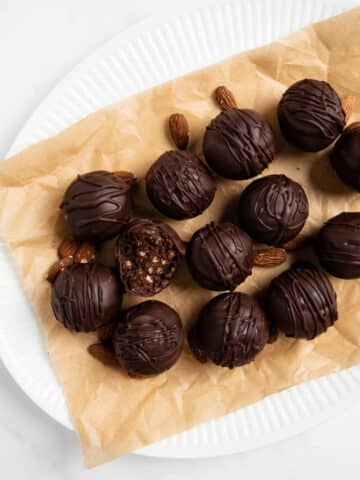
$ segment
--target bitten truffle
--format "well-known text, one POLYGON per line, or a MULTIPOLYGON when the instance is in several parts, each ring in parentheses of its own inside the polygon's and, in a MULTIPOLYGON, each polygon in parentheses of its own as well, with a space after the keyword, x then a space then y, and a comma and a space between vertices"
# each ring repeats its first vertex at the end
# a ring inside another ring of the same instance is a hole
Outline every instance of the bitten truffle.
POLYGON ((112 238, 117 235, 123 226, 129 221, 131 213, 131 199, 130 195, 131 185, 119 176, 106 171, 94 171, 83 175, 79 175, 70 185, 67 189, 60 207, 63 212, 66 224, 76 239, 81 240, 89 240, 97 242, 112 238))
POLYGON ((360 212, 344 212, 334 217, 327 222, 319 232, 316 243, 316 249, 321 264, 328 272, 337 277, 344 278, 360 278, 360 212))
POLYGON ((128 224, 121 233, 118 239, 115 249, 115 257, 118 263, 120 279, 126 292, 137 295, 144 296, 152 296, 159 292, 168 286, 175 274, 182 257, 185 253, 186 249, 184 244, 175 231, 167 224, 161 221, 144 219, 137 219, 128 224))
POLYGON ((265 313, 254 298, 245 294, 237 292, 224 293, 213 298, 201 311, 197 322, 191 331, 191 338, 189 342, 195 356, 202 362, 207 357, 220 366, 227 367, 231 369, 253 361, 256 355, 264 348, 269 336, 269 328, 265 313))
POLYGON ((163 154, 150 168, 145 178, 147 194, 152 203, 160 212, 169 217, 175 219, 183 219, 195 217, 201 214, 211 203, 214 197, 216 190, 216 185, 213 176, 204 163, 191 153, 186 151, 170 151, 163 154))
POLYGON ((329 83, 313 79, 303 79, 295 83, 288 88, 283 95, 278 107, 278 118, 280 127, 285 138, 290 143, 305 151, 315 152, 323 149, 332 143, 341 133, 345 125, 345 114, 343 110, 339 96, 329 83))
POLYGON ((327 276, 310 264, 298 264, 283 273, 272 281, 266 295, 264 304, 270 320, 289 337, 312 339, 324 332, 337 320, 337 305, 335 292, 327 276))
POLYGON ((190 272, 195 280, 203 287, 210 290, 220 291, 225 290, 232 290, 246 279, 251 274, 253 263, 253 253, 252 242, 249 236, 238 227, 230 223, 224 223, 216 225, 212 222, 195 232, 188 246, 187 253, 187 258, 190 272))
POLYGON ((52 288, 51 301, 53 311, 56 319, 68 329, 79 332, 88 332, 93 331, 111 322, 119 311, 122 301, 122 294, 117 279, 110 269, 102 265, 95 263, 90 263, 86 264, 74 264, 64 269, 58 276, 52 288))
POLYGON ((275 139, 271 128, 267 121, 262 118, 261 115, 254 111, 245 109, 233 109, 221 113, 213 119, 207 129, 204 137, 203 148, 205 158, 212 169, 221 176, 231 179, 247 179, 255 176, 262 172, 274 158, 275 150, 275 139))
POLYGON ((131 374, 137 376, 143 376, 160 374, 174 365, 180 356, 184 341, 184 335, 182 323, 176 311, 164 303, 157 301, 146 301, 135 306, 122 313, 113 336, 113 344, 116 357, 121 366, 131 374))
POLYGON ((300 232, 304 225, 309 213, 308 202, 307 197, 302 187, 296 182, 283 175, 269 175, 254 181, 242 192, 239 203, 238 212, 239 224, 251 237, 257 241, 273 245, 280 245, 287 242, 296 236, 300 232))
POLYGON ((346 184, 360 191, 360 122, 356 122, 345 129, 343 133, 337 141, 330 155, 331 164, 339 178, 346 184))

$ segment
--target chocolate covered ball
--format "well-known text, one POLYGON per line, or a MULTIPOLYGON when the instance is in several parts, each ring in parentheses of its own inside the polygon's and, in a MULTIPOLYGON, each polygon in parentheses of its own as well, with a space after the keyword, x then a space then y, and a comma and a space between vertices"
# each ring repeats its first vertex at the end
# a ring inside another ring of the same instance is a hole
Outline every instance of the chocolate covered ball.
POLYGON ((144 296, 152 296, 159 292, 169 285, 175 274, 181 260, 186 251, 186 247, 175 231, 167 224, 161 221, 145 219, 137 219, 128 224, 121 233, 118 239, 115 249, 115 257, 118 264, 120 279, 126 292, 137 295, 144 296))
POLYGON ((339 96, 329 83, 313 79, 303 79, 295 83, 288 88, 283 95, 278 107, 278 118, 280 127, 285 138, 290 143, 305 151, 313 152, 321 150, 330 145, 341 133, 345 125, 345 116, 339 96))
POLYGON ((194 279, 203 287, 210 290, 220 291, 225 290, 232 290, 243 281, 251 274, 253 263, 253 251, 252 242, 249 236, 238 227, 230 223, 222 223, 217 225, 212 222, 195 232, 188 246, 187 253, 187 257, 189 269, 194 279))
POLYGON ((321 264, 328 272, 337 277, 342 278, 360 278, 360 212, 344 212, 332 218, 323 226, 318 235, 316 243, 316 249, 321 264))
POLYGON ((191 153, 186 151, 170 151, 163 154, 150 168, 145 178, 147 194, 151 202, 160 212, 169 217, 175 219, 182 219, 195 217, 201 214, 211 203, 214 197, 216 190, 216 185, 213 176, 204 163, 191 153))
POLYGON ((330 160, 333 168, 338 176, 343 182, 359 191, 360 191, 360 122, 356 122, 345 129, 343 133, 337 141, 330 155, 330 160))
POLYGON ((122 313, 113 336, 113 344, 116 357, 123 368, 133 375, 138 376, 156 375, 166 371, 176 363, 182 351, 184 340, 184 335, 182 323, 176 311, 164 303, 157 301, 146 301, 135 306, 122 313))
POLYGON ((264 304, 270 320, 289 337, 312 339, 327 330, 337 320, 337 309, 336 294, 327 276, 311 264, 298 264, 283 273, 272 281, 267 293, 264 304))
POLYGON ((258 303, 253 297, 237 292, 231 292, 218 295, 205 305, 201 311, 197 322, 193 328, 191 346, 197 358, 210 358, 215 364, 231 369, 251 362, 264 347, 267 342, 269 334, 268 323, 264 312, 258 303))
POLYGON ((221 176, 231 179, 247 179, 255 176, 262 172, 274 158, 275 150, 275 141, 273 133, 269 123, 256 112, 248 109, 233 109, 221 113, 213 119, 207 129, 204 137, 203 148, 205 158, 207 162, 213 170, 221 176))
POLYGON ((102 241, 116 236, 124 225, 129 221, 131 213, 131 202, 130 193, 131 185, 120 176, 111 173, 106 171, 94 171, 79 176, 70 185, 65 192, 63 200, 60 206, 64 215, 66 224, 76 239, 81 240, 102 241))
POLYGON ((302 229, 308 216, 309 210, 307 197, 302 187, 296 182, 283 175, 269 175, 254 181, 245 189, 241 195, 238 209, 240 226, 254 239, 260 242, 275 245, 280 245, 294 238, 302 229))
POLYGON ((90 263, 86 264, 74 264, 64 269, 58 276, 52 288, 51 301, 52 308, 56 319, 68 329, 79 332, 88 332, 93 331, 111 322, 119 311, 122 301, 122 294, 117 279, 110 269, 102 265, 95 263, 90 263))

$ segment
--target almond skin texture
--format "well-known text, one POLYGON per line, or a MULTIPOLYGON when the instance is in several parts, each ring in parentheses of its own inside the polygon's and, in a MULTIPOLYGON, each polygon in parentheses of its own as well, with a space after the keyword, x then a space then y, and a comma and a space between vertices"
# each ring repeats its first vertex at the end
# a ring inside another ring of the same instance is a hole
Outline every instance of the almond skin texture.
POLYGON ((133 186, 136 184, 137 180, 137 179, 136 175, 131 172, 127 171, 114 171, 113 174, 122 178, 128 185, 133 186))
POLYGON ((345 113, 345 119, 346 123, 348 122, 353 112, 355 103, 356 100, 354 96, 349 95, 345 95, 347 96, 342 97, 341 101, 343 109, 345 113))
POLYGON ((72 265, 73 261, 73 257, 71 256, 67 256, 57 261, 51 266, 49 270, 46 278, 50 283, 54 283, 56 279, 60 272, 64 270, 68 266, 72 265))
POLYGON ((58 255, 60 259, 70 256, 70 257, 74 257, 75 254, 79 247, 79 244, 74 240, 65 239, 60 245, 58 249, 58 255))
POLYGON ((88 263, 94 260, 95 256, 95 247, 92 243, 88 242, 83 242, 80 246, 77 251, 74 258, 74 263, 88 263))
POLYGON ((278 266, 284 263, 287 259, 287 255, 285 249, 281 248, 277 248, 273 248, 259 249, 254 251, 254 265, 260 267, 266 267, 268 268, 278 266))
POLYGON ((179 113, 173 113, 169 118, 169 129, 170 135, 173 141, 178 148, 184 151, 187 147, 189 139, 189 126, 186 118, 183 114, 179 113))
POLYGON ((310 242, 309 238, 304 235, 300 234, 295 237, 282 245, 282 249, 283 248, 287 251, 294 251, 307 246, 310 242))
POLYGON ((233 94, 226 86, 220 86, 215 89, 214 94, 215 100, 218 105, 221 109, 222 111, 226 111, 238 108, 233 94))

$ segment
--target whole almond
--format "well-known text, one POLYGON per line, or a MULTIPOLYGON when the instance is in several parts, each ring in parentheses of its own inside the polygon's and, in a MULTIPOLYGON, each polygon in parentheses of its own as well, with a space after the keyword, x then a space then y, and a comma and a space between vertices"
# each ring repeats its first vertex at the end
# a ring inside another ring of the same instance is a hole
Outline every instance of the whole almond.
POLYGON ((116 359, 113 349, 111 346, 104 345, 103 343, 94 343, 96 344, 89 345, 87 349, 90 355, 91 355, 102 363, 107 366, 119 367, 119 363, 116 359))
POLYGON ((259 249, 254 251, 254 265, 261 267, 274 267, 280 265, 286 261, 287 255, 285 249, 272 247, 273 248, 259 249))
POLYGON ((222 111, 226 111, 238 108, 233 94, 226 86, 219 86, 215 89, 214 94, 215 100, 218 105, 221 109, 222 111))
POLYGON ((114 171, 113 174, 117 176, 122 178, 128 185, 132 186, 136 184, 137 180, 137 179, 136 175, 131 172, 127 171, 114 171))
POLYGON ((169 129, 170 135, 176 146, 181 150, 185 150, 188 144, 189 138, 189 126, 186 118, 183 114, 179 113, 173 113, 169 118, 169 129))
POLYGON ((79 245, 75 240, 71 240, 67 239, 62 241, 58 248, 58 255, 60 259, 66 257, 74 257, 75 254, 79 247, 79 245))
POLYGON ((342 105, 345 115, 345 122, 347 123, 349 120, 353 112, 355 103, 356 100, 354 96, 349 95, 345 95, 347 96, 342 97, 341 101, 342 105))
POLYGON ((89 242, 85 242, 81 244, 80 245, 74 257, 74 263, 88 263, 94 260, 95 256, 95 245, 89 242))
POLYGON ((309 237, 306 236, 302 234, 298 234, 298 235, 281 246, 286 250, 289 251, 294 251, 304 247, 308 245, 309 241, 309 237))
POLYGON ((73 264, 73 258, 72 256, 68 256, 56 261, 50 268, 47 274, 46 278, 50 283, 54 283, 56 279, 60 272, 64 270, 67 267, 73 264))

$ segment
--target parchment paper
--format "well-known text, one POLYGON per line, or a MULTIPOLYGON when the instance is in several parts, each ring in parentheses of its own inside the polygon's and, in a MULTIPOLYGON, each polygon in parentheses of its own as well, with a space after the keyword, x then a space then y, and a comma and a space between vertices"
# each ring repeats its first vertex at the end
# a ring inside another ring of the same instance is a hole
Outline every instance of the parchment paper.
MULTIPOLYGON (((56 257, 56 248, 65 233, 58 207, 65 189, 77 174, 97 169, 134 171, 140 179, 160 154, 172 146, 164 129, 169 114, 179 111, 187 116, 191 130, 191 149, 201 155, 202 135, 207 122, 219 112, 211 97, 214 87, 224 84, 233 90, 240 106, 257 110, 266 115, 277 133, 279 151, 274 162, 263 174, 284 173, 303 185, 310 200, 310 216, 305 228, 306 233, 313 233, 330 217, 344 210, 360 211, 359 193, 343 185, 336 177, 329 164, 327 152, 306 154, 288 146, 280 136, 275 113, 280 96, 287 86, 304 76, 328 80, 340 94, 360 95, 360 8, 317 24, 270 45, 226 60, 218 64, 150 90, 93 114, 56 136, 31 147, 7 161, 0 163, 0 220, 3 233, 16 260, 25 289, 46 334, 48 351, 65 393, 72 419, 79 436, 86 466, 94 466, 215 417, 219 417, 288 387, 360 363, 360 280, 347 281, 331 278, 338 295, 339 319, 335 326, 313 341, 292 340, 281 336, 275 344, 267 346, 252 364, 231 371, 210 364, 202 365, 193 358, 187 346, 175 368, 157 377, 148 379, 132 379, 119 369, 105 366, 87 353, 87 346, 94 342, 95 334, 72 334, 55 321, 50 306, 50 286, 45 280, 45 274, 56 257)), ((156 297, 174 306, 187 326, 194 321, 200 308, 213 294, 194 284, 183 264, 174 283, 156 297)), ((218 179, 218 190, 215 201, 203 215, 192 220, 180 222, 170 221, 185 241, 193 231, 211 220, 232 218, 231 207, 247 183, 218 179)), ((256 294, 272 279, 290 265, 267 270, 255 268, 252 276, 239 287, 241 291, 256 294)), ((140 183, 136 198, 138 214, 153 214, 140 183)), ((138 302, 139 298, 127 296, 125 305, 138 302)), ((360 119, 359 101, 352 120, 360 119)), ((301 256, 313 256, 310 250, 301 256)))

